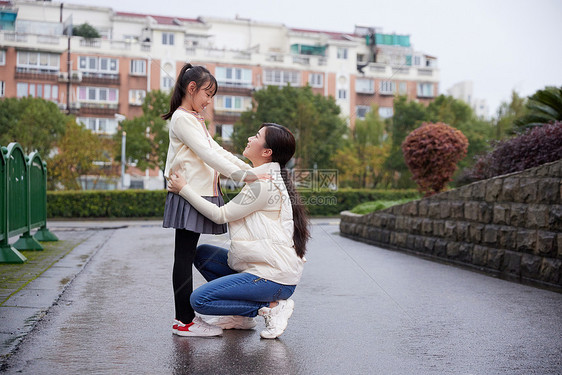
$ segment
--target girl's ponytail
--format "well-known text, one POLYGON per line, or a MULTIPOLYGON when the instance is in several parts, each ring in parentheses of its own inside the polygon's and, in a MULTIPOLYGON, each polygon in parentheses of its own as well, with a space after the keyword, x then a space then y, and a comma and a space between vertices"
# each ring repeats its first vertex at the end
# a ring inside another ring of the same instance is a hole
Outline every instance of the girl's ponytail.
POLYGON ((185 94, 185 88, 182 84, 182 79, 185 75, 185 73, 188 69, 192 68, 192 64, 186 63, 182 68, 176 80, 170 103, 170 108, 169 112, 160 116, 165 120, 169 120, 172 116, 174 112, 178 109, 182 102, 183 98, 185 94))

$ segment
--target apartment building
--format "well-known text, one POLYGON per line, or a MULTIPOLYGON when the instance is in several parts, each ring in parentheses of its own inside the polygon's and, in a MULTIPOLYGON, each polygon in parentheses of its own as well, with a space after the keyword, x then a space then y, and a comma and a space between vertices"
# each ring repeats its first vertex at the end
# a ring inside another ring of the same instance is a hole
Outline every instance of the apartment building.
POLYGON ((489 119, 489 106, 486 100, 484 99, 475 98, 473 94, 473 86, 474 86, 472 81, 463 81, 455 84, 446 90, 447 94, 455 98, 463 101, 471 107, 478 118, 489 119))
POLYGON ((163 16, 115 11, 111 8, 64 3, 20 0, 0 1, 0 95, 7 97, 37 96, 56 102, 62 110, 75 114, 78 120, 96 133, 110 135, 117 131, 119 119, 140 116, 143 98, 151 89, 172 90, 177 74, 185 62, 206 66, 219 81, 219 90, 212 105, 205 114, 212 134, 218 133, 227 142, 239 115, 252 106, 252 92, 269 85, 310 86, 317 93, 334 97, 349 125, 354 126, 356 118, 363 118, 375 103, 382 117, 392 117, 394 95, 399 94, 427 104, 438 94, 439 76, 436 57, 414 50, 408 35, 387 34, 375 27, 358 27, 348 33, 287 27, 283 24, 244 19, 202 18, 192 14, 163 16), (70 35, 70 28, 86 23, 91 25, 100 33, 101 38, 89 39, 70 35))

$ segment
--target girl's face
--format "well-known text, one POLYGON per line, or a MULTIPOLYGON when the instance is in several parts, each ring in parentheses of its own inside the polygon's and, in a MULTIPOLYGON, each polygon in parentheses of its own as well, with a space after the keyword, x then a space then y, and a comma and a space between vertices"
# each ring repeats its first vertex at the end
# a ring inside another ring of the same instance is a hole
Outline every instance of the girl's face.
POLYGON ((259 130, 257 134, 248 138, 248 142, 246 147, 244 151, 243 150, 243 155, 249 159, 253 164, 266 162, 271 156, 271 149, 265 147, 265 141, 266 127, 264 127, 259 130))
POLYGON ((207 85, 203 85, 203 88, 197 90, 196 84, 193 81, 188 84, 188 107, 192 107, 187 109, 200 113, 204 111, 207 106, 212 102, 215 91, 215 87, 206 88, 207 85))

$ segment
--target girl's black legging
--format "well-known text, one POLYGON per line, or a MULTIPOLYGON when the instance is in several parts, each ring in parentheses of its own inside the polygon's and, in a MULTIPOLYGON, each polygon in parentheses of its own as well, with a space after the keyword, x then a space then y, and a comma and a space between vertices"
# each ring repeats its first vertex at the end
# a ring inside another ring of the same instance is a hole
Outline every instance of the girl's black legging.
POLYGON ((188 324, 194 319, 195 315, 194 311, 190 303, 190 298, 193 291, 193 280, 192 269, 200 233, 196 233, 188 230, 180 229, 175 229, 175 242, 174 261, 172 279, 174 292, 175 310, 175 317, 183 323, 188 324))

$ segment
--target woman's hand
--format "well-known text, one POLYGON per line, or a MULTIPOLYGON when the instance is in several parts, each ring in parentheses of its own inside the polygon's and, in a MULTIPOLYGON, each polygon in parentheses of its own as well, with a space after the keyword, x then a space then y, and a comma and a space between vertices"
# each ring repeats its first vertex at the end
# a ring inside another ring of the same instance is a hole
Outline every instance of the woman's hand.
POLYGON ((187 183, 184 177, 173 172, 167 180, 168 182, 167 190, 178 195, 181 190, 187 183))

